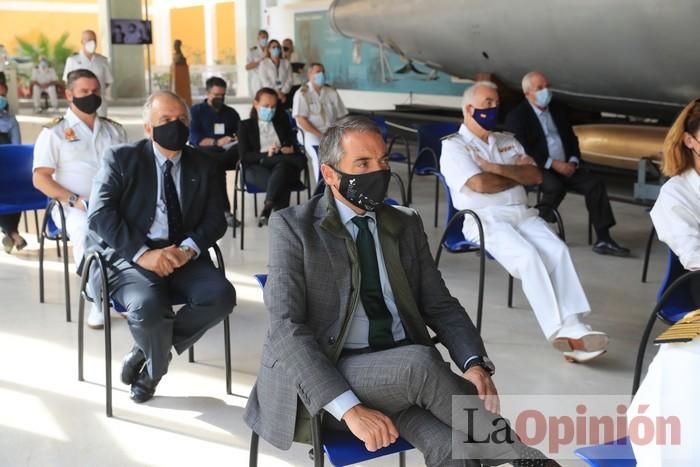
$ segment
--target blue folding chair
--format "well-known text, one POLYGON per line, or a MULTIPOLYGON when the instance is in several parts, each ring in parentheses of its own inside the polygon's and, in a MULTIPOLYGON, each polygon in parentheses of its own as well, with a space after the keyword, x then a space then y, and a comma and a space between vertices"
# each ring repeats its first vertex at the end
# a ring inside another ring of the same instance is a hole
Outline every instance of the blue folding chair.
MULTIPOLYGON (((676 255, 669 248, 666 275, 657 294, 657 302, 646 324, 637 353, 634 372, 632 395, 635 395, 640 386, 645 355, 648 343, 653 327, 657 320, 669 325, 674 324, 689 312, 694 310, 696 306, 692 300, 691 291, 692 281, 700 279, 700 271, 694 271, 690 272, 684 269, 676 255)), ((592 467, 632 467, 637 464, 628 437, 603 444, 578 449, 574 452, 592 467)))
POLYGON ((412 164, 410 152, 410 147, 407 139, 401 135, 389 136, 389 124, 384 117, 377 115, 373 115, 369 117, 379 128, 383 138, 388 147, 387 152, 389 155, 389 160, 392 162, 405 162, 407 165, 408 174, 410 179, 412 164), (394 145, 398 143, 404 146, 404 152, 398 152, 394 151, 394 145))
MULTIPOLYGON (((107 280, 105 260, 99 252, 94 251, 85 257, 81 278, 80 290, 78 328, 78 381, 84 381, 84 315, 85 301, 95 303, 94 299, 88 295, 86 288, 90 275, 90 271, 93 265, 98 268, 101 284, 100 291, 101 295, 100 302, 104 318, 105 352, 105 382, 106 416, 111 418, 113 414, 112 403, 112 368, 111 325, 110 306, 120 313, 126 313, 126 309, 123 305, 111 297, 107 280)), ((230 336, 230 322, 228 314, 223 320, 224 330, 224 348, 226 379, 226 393, 232 395, 230 336)), ((225 275, 225 270, 222 252, 216 243, 209 249, 214 253, 216 260, 215 264, 218 270, 225 275)), ((173 296, 172 301, 173 306, 185 304, 183 297, 173 296)), ((191 346, 188 352, 188 362, 194 362, 194 346, 191 346)))
MULTIPOLYGON (((247 181, 245 175, 245 167, 239 160, 234 182, 233 215, 235 219, 238 208, 238 193, 240 193, 240 207, 241 211, 240 222, 240 249, 244 250, 245 206, 245 194, 254 194, 254 209, 255 217, 258 218, 258 210, 257 195, 266 191, 265 187, 259 187, 247 181)), ((291 191, 297 193, 297 205, 301 202, 300 194, 303 190, 307 192, 307 197, 311 198, 311 191, 308 166, 307 164, 302 171, 304 181, 299 180, 297 185, 291 191)), ((236 232, 237 228, 234 224, 233 231, 233 238, 236 238, 236 232)))
POLYGON ((32 180, 33 172, 33 145, 18 145, 6 144, 0 146, 0 214, 12 214, 20 212, 34 211, 35 225, 38 240, 39 238, 39 226, 37 210, 45 208, 48 200, 44 194, 34 188, 32 180))
MULTIPOLYGON (((323 432, 321 428, 321 416, 317 415, 312 418, 312 449, 309 454, 314 463, 314 467, 323 467, 326 458, 322 455, 318 456, 313 453, 325 452, 333 467, 346 466, 393 454, 399 453, 399 467, 405 467, 405 451, 413 449, 413 446, 401 437, 395 443, 385 448, 372 452, 367 451, 363 442, 354 436, 351 432, 330 430, 323 432)), ((249 458, 249 467, 257 467, 259 440, 258 434, 252 431, 249 458)), ((257 274, 253 275, 262 289, 266 286, 267 274, 257 274)))
POLYGON ((40 232, 39 251, 39 281, 40 303, 44 303, 45 297, 45 279, 44 275, 45 241, 47 240, 56 241, 58 256, 63 258, 64 280, 65 310, 67 322, 71 322, 71 310, 70 287, 68 259, 67 244, 68 239, 63 229, 57 226, 54 222, 51 214, 54 209, 58 210, 61 225, 65 225, 65 216, 62 204, 57 199, 51 199, 46 207, 45 213, 40 232), (59 247, 60 240, 62 247, 62 255, 59 247))
MULTIPOLYGON (((435 123, 427 123, 418 125, 417 130, 417 154, 412 168, 409 175, 408 184, 408 202, 411 203, 413 191, 412 186, 414 175, 423 176, 431 175, 432 172, 439 171, 440 166, 439 164, 443 138, 458 131, 460 124, 449 122, 439 122, 435 123)), ((434 226, 438 227, 439 197, 439 180, 435 179, 435 186, 434 209, 434 226)))

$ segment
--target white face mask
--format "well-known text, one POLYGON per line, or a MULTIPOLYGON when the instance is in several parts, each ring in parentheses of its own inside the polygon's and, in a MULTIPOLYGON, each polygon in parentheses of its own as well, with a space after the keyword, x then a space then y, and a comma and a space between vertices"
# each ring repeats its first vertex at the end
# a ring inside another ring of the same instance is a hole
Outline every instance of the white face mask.
POLYGON ((91 54, 95 53, 96 47, 96 42, 93 40, 91 40, 86 43, 85 42, 84 48, 87 53, 91 54))

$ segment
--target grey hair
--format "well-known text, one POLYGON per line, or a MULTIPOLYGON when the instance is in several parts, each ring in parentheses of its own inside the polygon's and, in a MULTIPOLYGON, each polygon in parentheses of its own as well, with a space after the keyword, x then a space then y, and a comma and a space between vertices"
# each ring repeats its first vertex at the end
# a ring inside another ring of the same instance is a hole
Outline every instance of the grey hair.
POLYGON ((160 90, 149 95, 144 104, 142 111, 142 117, 145 122, 152 124, 151 119, 151 115, 153 104, 157 98, 167 96, 177 101, 186 109, 187 117, 187 122, 190 123, 190 113, 189 108, 186 102, 178 95, 171 91, 167 90, 160 90))
POLYGON ((538 74, 542 74, 541 72, 537 71, 531 71, 529 72, 523 76, 521 83, 522 90, 524 94, 528 93, 530 91, 531 87, 531 80, 534 76, 538 74))
POLYGON ((475 93, 478 88, 483 87, 498 90, 498 86, 494 82, 486 80, 481 80, 483 81, 478 81, 473 84, 464 91, 462 99, 462 110, 464 114, 466 111, 465 109, 467 105, 474 105, 472 101, 475 93))
POLYGON ((329 127, 323 135, 320 141, 319 152, 319 159, 321 164, 326 164, 334 167, 338 166, 344 154, 342 143, 343 136, 349 132, 374 133, 380 136, 382 135, 381 131, 377 124, 365 116, 349 115, 335 121, 333 125, 329 127))

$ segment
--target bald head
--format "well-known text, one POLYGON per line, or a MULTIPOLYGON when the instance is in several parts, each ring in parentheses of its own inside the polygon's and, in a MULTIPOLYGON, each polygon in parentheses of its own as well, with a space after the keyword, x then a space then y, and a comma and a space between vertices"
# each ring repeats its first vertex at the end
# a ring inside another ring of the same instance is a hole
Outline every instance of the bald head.
POLYGON ((84 44, 83 45, 92 40, 92 41, 96 41, 96 33, 92 30, 84 30, 81 34, 81 44, 84 44))

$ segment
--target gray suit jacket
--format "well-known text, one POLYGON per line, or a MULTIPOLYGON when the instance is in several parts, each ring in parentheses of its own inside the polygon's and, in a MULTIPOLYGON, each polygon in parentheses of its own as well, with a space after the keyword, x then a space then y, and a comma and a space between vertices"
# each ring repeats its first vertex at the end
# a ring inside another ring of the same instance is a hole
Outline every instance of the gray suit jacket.
MULTIPOLYGON (((245 419, 247 424, 264 439, 280 449, 288 449, 295 438, 295 424, 298 441, 301 428, 297 420, 298 397, 311 415, 316 414, 328 403, 351 387, 335 368, 359 294, 359 266, 355 244, 340 220, 331 191, 327 189, 325 195, 315 197, 305 204, 277 212, 270 219, 269 275, 264 291, 265 304, 270 314, 270 327, 263 347, 261 367, 246 408, 245 419)), ((377 225, 388 274, 407 336, 416 344, 432 345, 426 325, 436 332, 439 339, 448 349, 452 358, 461 367, 470 356, 486 354, 482 341, 466 312, 447 289, 431 255, 420 217, 412 209, 382 206, 377 211, 377 225)))

